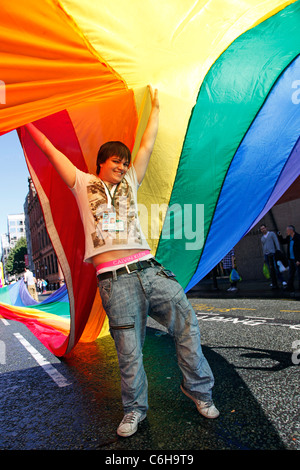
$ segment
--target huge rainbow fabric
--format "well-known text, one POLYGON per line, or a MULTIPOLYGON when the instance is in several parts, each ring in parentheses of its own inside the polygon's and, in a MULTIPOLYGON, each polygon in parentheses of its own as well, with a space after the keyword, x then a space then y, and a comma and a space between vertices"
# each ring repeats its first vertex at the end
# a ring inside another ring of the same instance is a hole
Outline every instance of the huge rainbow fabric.
POLYGON ((276 0, 201 0, 129 0, 84 0, 14 0, 0 6, 1 89, 0 94, 0 134, 17 128, 26 160, 42 206, 49 235, 63 270, 68 292, 69 326, 60 328, 52 314, 50 328, 46 310, 42 315, 37 307, 20 307, 1 301, 0 314, 24 321, 53 353, 59 356, 67 354, 80 341, 91 341, 107 331, 105 315, 97 289, 94 267, 83 262, 84 250, 83 229, 74 197, 40 151, 34 145, 22 126, 28 122, 35 122, 51 141, 81 169, 94 173, 96 155, 100 145, 107 140, 123 140, 136 153, 150 110, 148 84, 158 88, 161 107, 159 133, 146 176, 138 193, 141 222, 153 254, 166 266, 175 272, 186 292, 208 273, 282 195, 300 173, 299 143, 300 105, 299 81, 300 77, 300 2, 276 0))

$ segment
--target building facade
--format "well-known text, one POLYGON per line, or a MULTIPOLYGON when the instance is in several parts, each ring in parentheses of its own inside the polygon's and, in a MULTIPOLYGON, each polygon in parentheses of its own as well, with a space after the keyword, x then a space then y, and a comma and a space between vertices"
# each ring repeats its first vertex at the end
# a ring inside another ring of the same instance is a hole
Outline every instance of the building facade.
POLYGON ((7 216, 7 224, 8 230, 7 230, 9 246, 10 249, 14 248, 14 247, 19 239, 26 236, 25 231, 25 217, 24 213, 19 213, 21 214, 12 214, 7 216))
POLYGON ((34 272, 36 279, 43 279, 47 281, 47 290, 53 290, 59 288, 63 281, 63 275, 55 252, 47 232, 43 214, 39 200, 31 178, 28 179, 29 187, 26 204, 27 204, 28 223, 30 234, 31 256, 34 268, 34 272))
POLYGON ((5 280, 9 280, 14 277, 7 274, 5 269, 6 263, 10 250, 14 248, 18 240, 23 237, 26 237, 25 230, 25 217, 23 212, 18 214, 11 214, 7 216, 7 233, 1 235, 1 261, 3 265, 3 272, 5 280))
POLYGON ((6 233, 1 235, 1 260, 3 267, 3 271, 4 279, 7 280, 7 276, 5 271, 5 267, 9 252, 10 251, 8 234, 6 233))
MULTIPOLYGON (((25 225, 25 230, 27 245, 27 256, 25 260, 25 265, 31 270, 29 271, 35 272, 35 267, 33 262, 32 251, 31 235, 30 228, 29 216, 28 212, 29 202, 29 191, 26 197, 24 205, 25 225)), ((30 184, 29 180, 28 183, 30 184)))

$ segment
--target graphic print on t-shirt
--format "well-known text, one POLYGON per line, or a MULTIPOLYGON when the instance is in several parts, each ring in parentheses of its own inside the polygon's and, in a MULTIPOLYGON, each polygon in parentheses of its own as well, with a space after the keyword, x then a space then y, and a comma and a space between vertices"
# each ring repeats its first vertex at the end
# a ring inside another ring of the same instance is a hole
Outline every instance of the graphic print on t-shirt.
POLYGON ((93 215, 95 226, 95 232, 91 233, 94 249, 103 246, 108 241, 114 245, 128 243, 130 240, 136 243, 142 244, 141 232, 138 226, 138 215, 135 209, 135 203, 132 190, 125 177, 118 186, 116 192, 114 199, 114 205, 109 204, 104 186, 101 180, 97 178, 92 178, 87 186, 87 194, 90 208, 93 215), (115 212, 116 228, 122 229, 109 230, 103 228, 107 226, 102 223, 111 217, 112 212, 115 212))

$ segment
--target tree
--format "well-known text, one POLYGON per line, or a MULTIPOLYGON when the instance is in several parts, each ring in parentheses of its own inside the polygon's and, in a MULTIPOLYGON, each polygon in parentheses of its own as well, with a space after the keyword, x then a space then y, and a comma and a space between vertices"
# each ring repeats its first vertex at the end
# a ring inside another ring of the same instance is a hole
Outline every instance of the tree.
POLYGON ((25 258, 24 258, 27 253, 27 245, 26 238, 22 236, 17 242, 14 248, 10 250, 6 263, 5 267, 6 273, 11 274, 19 274, 25 271, 25 266, 25 258))

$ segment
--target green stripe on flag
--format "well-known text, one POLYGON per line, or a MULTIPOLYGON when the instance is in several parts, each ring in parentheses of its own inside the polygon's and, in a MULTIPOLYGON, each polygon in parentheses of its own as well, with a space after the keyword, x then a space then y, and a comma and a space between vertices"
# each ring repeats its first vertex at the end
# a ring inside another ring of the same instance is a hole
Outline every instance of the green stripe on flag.
POLYGON ((206 76, 200 89, 197 101, 190 119, 169 205, 170 212, 166 217, 156 256, 163 264, 173 270, 182 286, 186 287, 198 266, 203 248, 203 243, 206 238, 224 180, 231 162, 244 136, 280 74, 300 52, 300 1, 294 3, 236 39, 214 64, 206 76), (204 216, 202 221, 202 211, 204 207, 204 216))

